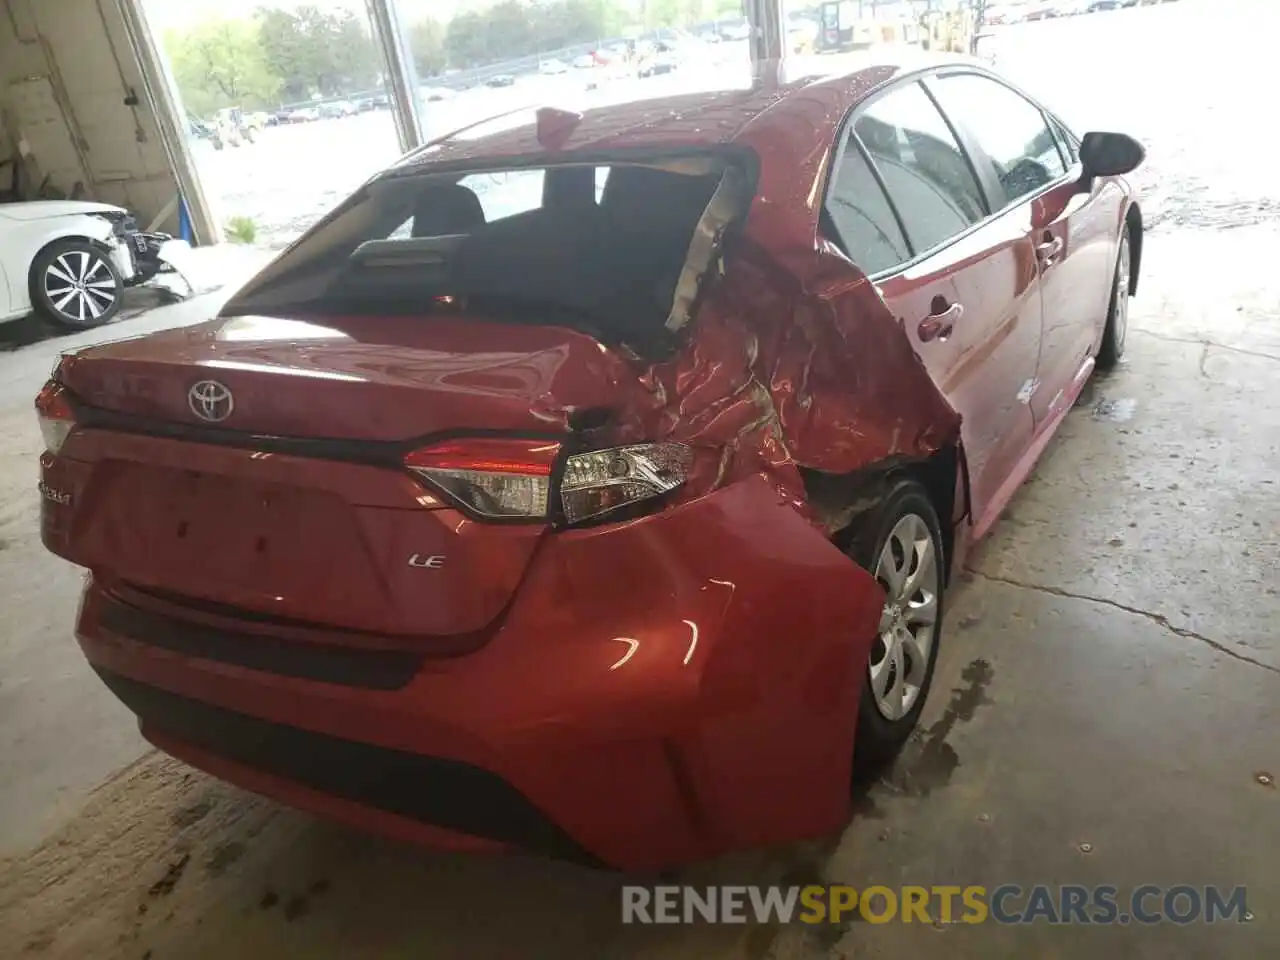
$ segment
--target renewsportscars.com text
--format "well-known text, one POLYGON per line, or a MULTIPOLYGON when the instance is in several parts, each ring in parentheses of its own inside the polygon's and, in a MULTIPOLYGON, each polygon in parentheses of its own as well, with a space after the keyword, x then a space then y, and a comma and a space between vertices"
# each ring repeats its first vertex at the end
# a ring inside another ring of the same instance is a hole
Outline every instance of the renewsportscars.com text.
POLYGON ((1252 920, 1245 887, 1142 885, 1124 894, 1115 886, 1038 885, 1025 888, 1013 884, 994 887, 945 885, 858 888, 842 885, 797 887, 725 886, 699 888, 676 886, 623 886, 622 891, 622 919, 624 923, 672 924, 709 923, 841 923, 855 919, 874 924, 893 923, 1030 924, 1035 923, 1084 925, 1243 922, 1252 920))

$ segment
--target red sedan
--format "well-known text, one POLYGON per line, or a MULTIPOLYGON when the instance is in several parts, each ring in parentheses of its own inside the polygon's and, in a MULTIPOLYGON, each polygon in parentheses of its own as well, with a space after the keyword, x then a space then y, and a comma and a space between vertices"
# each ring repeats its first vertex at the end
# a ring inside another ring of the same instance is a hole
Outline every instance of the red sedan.
POLYGON ((655 868, 750 845, 833 834, 846 822, 853 761, 892 755, 918 722, 943 634, 944 588, 1028 473, 1093 371, 1120 358, 1142 247, 1142 217, 1123 176, 1142 162, 1142 147, 1121 133, 1076 134, 1032 99, 971 61, 869 62, 846 76, 781 81, 573 113, 549 109, 479 124, 420 149, 360 189, 202 324, 65 355, 36 402, 47 448, 41 459, 44 543, 90 572, 75 632, 88 660, 160 748, 230 781, 329 816, 428 844, 471 849, 520 848, 628 869, 655 868))

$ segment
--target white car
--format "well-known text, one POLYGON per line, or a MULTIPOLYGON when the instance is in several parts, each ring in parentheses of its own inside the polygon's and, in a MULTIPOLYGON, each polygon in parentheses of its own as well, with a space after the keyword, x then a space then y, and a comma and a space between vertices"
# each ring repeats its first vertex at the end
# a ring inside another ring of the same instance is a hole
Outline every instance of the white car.
POLYGON ((19 319, 34 311, 55 324, 67 329, 85 329, 109 322, 118 312, 123 288, 135 278, 136 270, 132 252, 124 237, 129 215, 124 209, 107 204, 79 201, 37 201, 0 204, 0 322, 19 319))
POLYGON ((563 61, 556 59, 549 59, 540 63, 539 68, 540 72, 545 75, 556 75, 565 73, 569 69, 563 61))

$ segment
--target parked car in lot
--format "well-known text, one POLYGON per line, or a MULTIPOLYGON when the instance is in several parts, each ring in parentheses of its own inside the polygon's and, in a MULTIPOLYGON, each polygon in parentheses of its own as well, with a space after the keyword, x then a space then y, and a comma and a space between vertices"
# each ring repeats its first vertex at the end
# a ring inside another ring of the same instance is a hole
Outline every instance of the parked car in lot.
POLYGON ((187 119, 189 136, 194 139, 211 141, 218 135, 213 123, 202 119, 188 112, 187 119))
POLYGON ((500 74, 491 77, 484 81, 485 86, 493 88, 500 88, 512 86, 515 82, 514 76, 504 74, 500 74))
POLYGON ((1092 0, 1090 7, 1090 12, 1108 11, 1118 9, 1122 6, 1121 0, 1092 0))
POLYGON ((673 46, 664 42, 660 42, 641 56, 637 72, 639 77, 644 78, 662 75, 675 71, 681 64, 681 56, 673 46))
POLYGON ((88 661, 160 748, 220 777, 308 809, 406 839, 466 849, 523 849, 630 870, 650 870, 744 846, 830 835, 846 824, 852 765, 892 756, 918 724, 945 632, 947 588, 1030 471, 1095 369, 1120 359, 1143 251, 1143 217, 1125 176, 1143 160, 1142 146, 1119 132, 1073 133, 1058 117, 974 61, 903 52, 857 61, 838 77, 728 87, 574 112, 545 109, 472 126, 403 158, 324 218, 202 324, 92 347, 63 357, 40 394, 42 539, 50 551, 90 571, 74 629, 88 661))
POLYGON ((358 107, 350 101, 343 100, 319 104, 318 111, 320 118, 332 119, 353 116, 359 112, 358 107))
POLYGON ((257 136, 266 125, 266 115, 258 113, 247 113, 239 107, 228 107, 220 110, 214 115, 211 141, 217 150, 221 150, 225 146, 238 147, 255 142, 257 136))
POLYGON ((539 72, 545 75, 558 75, 568 72, 569 68, 562 60, 552 58, 539 63, 539 72))
POLYGON ((1059 15, 1055 0, 1032 0, 1026 5, 1023 15, 1023 20, 1029 22, 1039 21, 1054 18, 1059 15))

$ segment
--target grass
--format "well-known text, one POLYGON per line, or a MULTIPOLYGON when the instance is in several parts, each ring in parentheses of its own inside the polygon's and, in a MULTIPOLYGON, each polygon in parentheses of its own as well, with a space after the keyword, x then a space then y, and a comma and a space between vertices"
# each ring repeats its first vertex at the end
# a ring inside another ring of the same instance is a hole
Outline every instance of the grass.
POLYGON ((257 235, 257 224, 251 217, 237 216, 231 218, 227 223, 224 228, 227 239, 233 243, 251 245, 255 242, 257 235))

